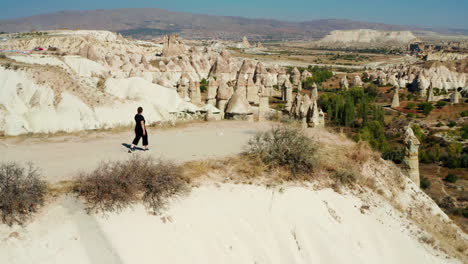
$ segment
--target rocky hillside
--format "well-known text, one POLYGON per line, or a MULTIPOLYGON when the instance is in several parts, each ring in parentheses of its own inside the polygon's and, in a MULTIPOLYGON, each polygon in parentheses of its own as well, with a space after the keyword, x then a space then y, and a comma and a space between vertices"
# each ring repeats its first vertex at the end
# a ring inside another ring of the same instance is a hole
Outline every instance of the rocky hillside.
POLYGON ((253 19, 237 17, 228 17, 194 14, 151 8, 143 9, 116 9, 81 11, 66 11, 9 20, 0 20, 0 31, 11 32, 58 29, 100 29, 113 31, 137 38, 146 39, 167 34, 177 33, 185 38, 200 38, 209 39, 213 38, 230 39, 241 39, 245 34, 251 39, 300 39, 321 38, 332 30, 364 28, 382 30, 407 30, 411 28, 403 26, 362 22, 338 19, 324 19, 305 22, 288 22, 269 19, 253 19))

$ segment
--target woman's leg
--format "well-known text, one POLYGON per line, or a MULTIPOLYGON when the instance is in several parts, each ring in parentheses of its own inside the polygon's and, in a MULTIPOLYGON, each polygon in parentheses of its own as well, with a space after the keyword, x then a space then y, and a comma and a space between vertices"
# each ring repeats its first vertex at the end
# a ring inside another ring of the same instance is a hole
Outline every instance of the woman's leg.
POLYGON ((143 146, 146 148, 144 149, 149 149, 148 146, 148 136, 147 132, 142 136, 143 138, 143 146))
POLYGON ((137 144, 138 146, 139 141, 142 136, 141 134, 137 133, 136 133, 135 137, 130 148, 131 148, 132 151, 134 149, 137 144))

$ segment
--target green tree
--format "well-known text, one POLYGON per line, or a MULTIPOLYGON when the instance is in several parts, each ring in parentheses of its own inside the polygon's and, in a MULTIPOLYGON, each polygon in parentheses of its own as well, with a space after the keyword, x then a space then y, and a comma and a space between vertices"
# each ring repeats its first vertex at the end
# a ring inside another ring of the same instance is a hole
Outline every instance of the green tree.
POLYGON ((427 115, 431 114, 430 113, 434 108, 434 107, 431 103, 425 102, 427 103, 422 103, 418 104, 418 108, 423 114, 427 116, 427 115))

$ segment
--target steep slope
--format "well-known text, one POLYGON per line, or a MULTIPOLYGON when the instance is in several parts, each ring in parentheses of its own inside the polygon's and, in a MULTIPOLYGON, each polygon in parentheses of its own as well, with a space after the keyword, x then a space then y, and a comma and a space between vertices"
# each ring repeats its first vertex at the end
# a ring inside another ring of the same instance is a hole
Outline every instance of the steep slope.
MULTIPOLYGON (((364 147, 340 136, 321 129, 308 129, 308 134, 321 144, 320 153, 325 166, 360 170, 361 175, 355 184, 338 186, 334 190, 327 187, 326 176, 319 170, 315 172, 315 182, 294 182, 265 186, 264 179, 246 179, 237 171, 228 172, 232 162, 208 171, 208 175, 197 175, 191 193, 173 202, 168 210, 161 216, 149 215, 141 204, 118 213, 111 213, 106 216, 85 214, 83 202, 71 196, 60 197, 49 203, 34 220, 25 227, 12 227, 0 226, 0 262, 5 263, 136 263, 316 263, 462 263, 468 242, 466 234, 456 227, 428 196, 421 191, 392 164, 382 160, 364 147)), ((87 155, 86 159, 94 159, 94 155, 87 155)), ((94 141, 86 141, 87 146, 94 141)))

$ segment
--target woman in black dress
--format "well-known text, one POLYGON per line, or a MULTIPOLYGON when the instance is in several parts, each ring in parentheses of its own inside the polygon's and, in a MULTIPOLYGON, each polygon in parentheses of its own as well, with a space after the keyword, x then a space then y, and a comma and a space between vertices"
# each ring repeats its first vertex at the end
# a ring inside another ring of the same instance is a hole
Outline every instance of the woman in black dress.
POLYGON ((133 151, 136 145, 138 145, 140 138, 143 138, 143 143, 144 149, 145 151, 149 150, 148 145, 148 137, 145 124, 145 120, 142 114, 143 112, 143 108, 138 106, 137 113, 134 118, 136 123, 135 128, 135 137, 130 148, 129 152, 133 151))

